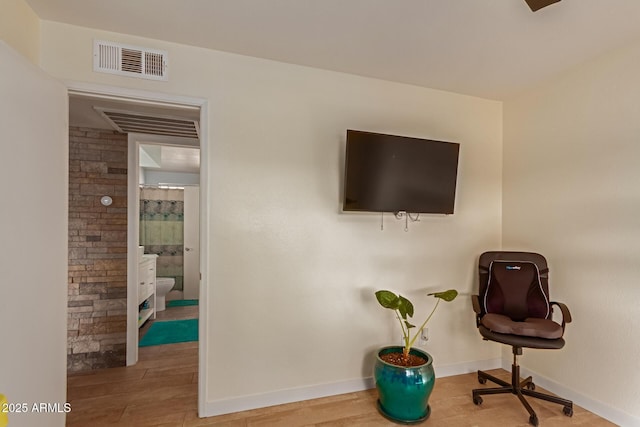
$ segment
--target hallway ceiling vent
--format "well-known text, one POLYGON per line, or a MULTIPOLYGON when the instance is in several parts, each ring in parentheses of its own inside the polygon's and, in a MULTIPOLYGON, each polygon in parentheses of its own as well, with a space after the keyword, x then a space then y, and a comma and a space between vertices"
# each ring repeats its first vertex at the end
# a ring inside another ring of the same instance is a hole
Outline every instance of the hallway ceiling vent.
POLYGON ((93 107, 100 114, 118 131, 122 133, 137 133, 178 137, 199 139, 199 121, 187 118, 135 112, 122 110, 117 110, 93 107))
POLYGON ((158 50, 127 45, 105 41, 98 40, 94 40, 94 50, 93 55, 94 71, 112 74, 155 80, 168 80, 167 67, 167 52, 158 50))

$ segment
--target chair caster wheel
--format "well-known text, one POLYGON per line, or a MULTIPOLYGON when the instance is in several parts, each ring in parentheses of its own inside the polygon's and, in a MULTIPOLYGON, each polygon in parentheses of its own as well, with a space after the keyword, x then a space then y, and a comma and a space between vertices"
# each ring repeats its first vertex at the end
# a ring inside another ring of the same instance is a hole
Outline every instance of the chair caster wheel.
POLYGON ((533 383, 528 383, 526 386, 527 389, 534 391, 536 388, 535 384, 533 383))
POLYGON ((483 401, 483 399, 479 396, 473 396, 473 403, 476 405, 481 405, 483 401))
POLYGON ((540 424, 539 423, 538 419, 536 415, 531 415, 529 419, 529 423, 534 426, 536 427, 540 424))
POLYGON ((478 382, 481 384, 485 384, 487 383, 487 379, 483 377, 479 376, 478 377, 478 382))
POLYGON ((573 408, 568 406, 565 406, 563 409, 564 416, 565 415, 569 417, 572 417, 573 415, 573 408))

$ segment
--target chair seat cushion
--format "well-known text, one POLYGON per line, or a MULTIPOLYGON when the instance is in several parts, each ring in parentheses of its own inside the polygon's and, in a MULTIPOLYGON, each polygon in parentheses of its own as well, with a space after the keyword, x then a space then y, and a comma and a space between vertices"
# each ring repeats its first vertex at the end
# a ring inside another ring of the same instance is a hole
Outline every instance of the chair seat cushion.
POLYGON ((481 324, 491 331, 499 333, 541 338, 550 339, 557 339, 562 337, 563 333, 562 326, 550 319, 532 318, 527 318, 523 321, 513 321, 507 316, 494 313, 488 313, 481 318, 481 324))

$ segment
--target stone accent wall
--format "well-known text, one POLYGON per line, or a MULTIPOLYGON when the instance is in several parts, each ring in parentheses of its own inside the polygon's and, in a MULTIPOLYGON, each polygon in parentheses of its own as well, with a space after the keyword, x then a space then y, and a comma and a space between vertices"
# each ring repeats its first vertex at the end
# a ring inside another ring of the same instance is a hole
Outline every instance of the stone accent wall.
POLYGON ((105 130, 70 127, 69 140, 69 252, 68 313, 68 371, 73 372, 126 365, 127 248, 127 135, 105 130), (100 198, 105 195, 112 197, 113 203, 108 207, 101 205, 100 198))

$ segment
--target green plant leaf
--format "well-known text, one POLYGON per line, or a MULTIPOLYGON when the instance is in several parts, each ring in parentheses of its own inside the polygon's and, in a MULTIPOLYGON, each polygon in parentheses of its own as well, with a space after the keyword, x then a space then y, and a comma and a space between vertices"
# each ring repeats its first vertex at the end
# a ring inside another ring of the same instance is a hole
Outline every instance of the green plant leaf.
POLYGON ((415 325, 412 324, 405 320, 405 322, 404 322, 407 328, 408 329, 415 328, 415 325))
POLYGON ((398 310, 401 314, 402 318, 406 320, 407 316, 412 317, 414 313, 414 307, 412 303, 407 299, 399 294, 399 303, 398 310))
POLYGON ((397 295, 392 292, 385 290, 382 290, 375 292, 376 299, 382 307, 395 310, 399 309, 400 303, 400 299, 397 295))
POLYGON ((456 289, 450 289, 450 290, 428 294, 428 295, 445 300, 445 301, 449 302, 453 300, 457 297, 458 293, 456 289))

